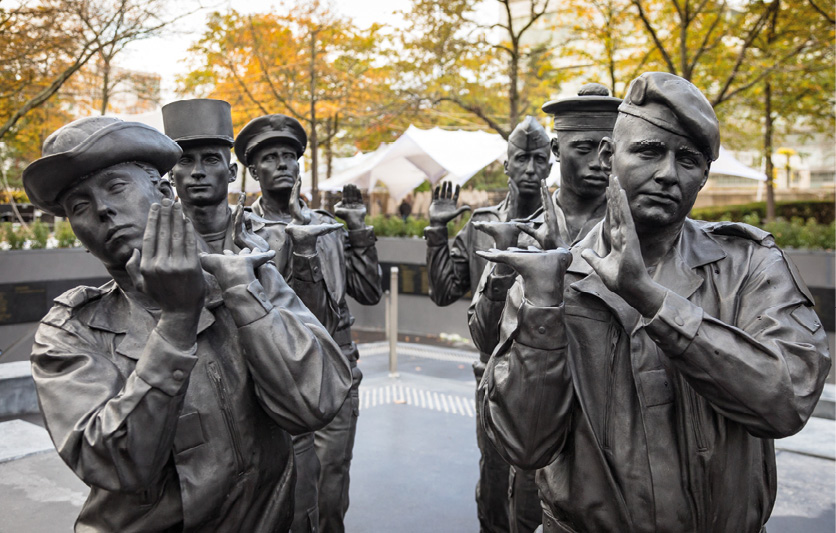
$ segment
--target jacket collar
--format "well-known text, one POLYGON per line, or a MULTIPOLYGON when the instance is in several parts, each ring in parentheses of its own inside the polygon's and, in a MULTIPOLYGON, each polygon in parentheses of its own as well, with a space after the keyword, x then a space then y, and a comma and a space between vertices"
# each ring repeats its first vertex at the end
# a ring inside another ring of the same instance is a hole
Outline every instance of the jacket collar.
MULTIPOLYGON (((116 348, 116 352, 136 360, 140 357, 147 343, 149 335, 156 325, 159 316, 155 312, 147 310, 128 296, 115 282, 111 282, 105 293, 89 314, 80 314, 79 319, 90 328, 109 332, 115 334, 124 334, 125 336, 116 348)), ((199 319, 197 334, 201 333, 216 321, 211 310, 223 303, 222 294, 216 280, 211 275, 204 273, 207 284, 206 300, 199 319)))
MULTIPOLYGON (((687 218, 676 244, 658 266, 653 276, 655 281, 677 294, 687 299, 704 283, 704 279, 698 268, 720 260, 726 257, 724 250, 696 223, 687 218)), ((598 275, 579 253, 586 248, 590 248, 600 255, 606 254, 606 247, 602 237, 603 221, 600 221, 586 237, 572 247, 573 261, 567 271, 580 276, 580 280, 569 285, 574 289, 580 292, 593 295, 605 303, 629 332, 637 326, 640 315, 619 296, 608 289, 598 275)))

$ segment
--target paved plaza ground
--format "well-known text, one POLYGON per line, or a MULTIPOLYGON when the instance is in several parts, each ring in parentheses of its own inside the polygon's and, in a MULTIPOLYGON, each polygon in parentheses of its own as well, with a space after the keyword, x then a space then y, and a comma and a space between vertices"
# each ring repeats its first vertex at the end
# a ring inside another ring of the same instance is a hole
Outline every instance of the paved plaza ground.
MULTIPOLYGON (((388 345, 376 342, 360 345, 361 367, 365 375, 361 388, 361 412, 352 468, 351 505, 346 519, 348 533, 385 532, 411 533, 428 532, 478 532, 473 489, 478 475, 478 450, 475 442, 473 401, 475 384, 470 364, 476 356, 472 351, 404 342, 399 344, 399 378, 388 377, 388 345)), ((57 457, 37 417, 27 417, 27 421, 0 422, 0 471, 0 496, 3 512, 0 516, 0 533, 49 533, 69 531, 88 490, 57 457), (36 449, 43 451, 12 460, 4 459, 36 449)), ((814 417, 800 435, 776 442, 779 481, 778 496, 772 518, 767 525, 769 533, 833 533, 836 529, 836 462, 836 421, 814 417)))

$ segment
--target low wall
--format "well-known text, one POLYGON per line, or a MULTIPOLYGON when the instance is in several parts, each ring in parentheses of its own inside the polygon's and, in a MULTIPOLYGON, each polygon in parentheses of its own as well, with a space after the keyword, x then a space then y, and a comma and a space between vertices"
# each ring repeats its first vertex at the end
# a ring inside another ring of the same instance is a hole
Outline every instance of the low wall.
MULTIPOLYGON (((108 279, 107 272, 95 258, 79 249, 0 252, 0 362, 4 362, 27 359, 31 349, 32 338, 37 323, 50 307, 53 298, 68 289, 81 284, 99 285, 108 279)), ((426 242, 421 238, 379 238, 377 247, 384 274, 384 287, 388 289, 390 267, 399 266, 399 329, 402 333, 437 336, 443 333, 456 334, 469 339, 466 315, 469 301, 467 297, 446 307, 436 307, 427 296, 428 288, 426 269, 426 242)), ((831 353, 836 353, 833 334, 834 326, 836 264, 833 252, 797 250, 787 250, 816 298, 818 313, 830 335, 831 353)), ((382 331, 384 327, 384 302, 374 306, 363 306, 351 300, 349 304, 355 319, 355 328, 382 331)))

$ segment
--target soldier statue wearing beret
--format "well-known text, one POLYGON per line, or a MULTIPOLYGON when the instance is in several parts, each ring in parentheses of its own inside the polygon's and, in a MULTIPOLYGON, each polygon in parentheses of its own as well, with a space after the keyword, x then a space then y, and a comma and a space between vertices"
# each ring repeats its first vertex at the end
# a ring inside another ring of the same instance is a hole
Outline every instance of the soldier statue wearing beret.
POLYGON ((813 299, 793 266, 766 232, 744 224, 699 222, 686 218, 719 152, 719 126, 711 105, 692 83, 668 73, 645 73, 630 84, 611 137, 603 140, 599 150, 602 165, 610 172, 606 218, 569 251, 565 249, 492 251, 484 256, 512 266, 521 277, 509 292, 502 320, 502 336, 485 373, 482 419, 489 437, 508 461, 523 468, 536 470, 544 512, 544 532, 635 531, 760 532, 769 517, 776 496, 776 471, 773 439, 795 434, 804 426, 820 395, 831 363, 824 331, 813 309, 813 299))
POLYGON ((295 277, 297 270, 306 270, 305 276, 312 280, 324 280, 327 290, 328 311, 317 315, 329 330, 349 361, 352 372, 352 389, 333 422, 313 435, 297 437, 294 443, 298 453, 305 453, 306 460, 299 465, 300 483, 304 483, 308 492, 318 493, 318 508, 298 509, 293 531, 316 530, 327 532, 343 532, 343 520, 349 504, 349 472, 359 410, 359 386, 363 376, 356 363, 359 355, 349 329, 353 321, 346 300, 347 294, 363 305, 376 305, 382 295, 381 274, 372 227, 364 225, 365 210, 360 192, 355 186, 345 186, 342 200, 335 207, 336 215, 344 220, 347 228, 307 241, 306 250, 300 250, 298 241, 291 239, 290 246, 284 245, 285 235, 307 224, 332 224, 337 222, 328 211, 308 209, 298 196, 301 185, 298 160, 304 153, 308 137, 298 121, 285 115, 273 114, 254 119, 242 129, 235 141, 235 151, 239 161, 245 162, 251 174, 261 185, 262 195, 252 206, 252 229, 266 238, 271 247, 289 249, 294 256, 305 255, 306 261, 293 260, 291 267, 295 277))
POLYGON ((151 127, 104 117, 77 120, 53 133, 44 143, 43 156, 24 170, 23 183, 32 202, 45 211, 68 218, 79 240, 106 266, 114 280, 99 288, 79 287, 59 297, 37 331, 32 357, 33 377, 47 428, 63 461, 92 489, 76 523, 76 531, 287 531, 291 524, 295 472, 291 434, 313 431, 329 423, 340 408, 351 384, 350 369, 334 340, 268 262, 275 253, 244 250, 239 254, 198 254, 198 237, 161 175, 177 163, 182 151, 175 142, 151 127))

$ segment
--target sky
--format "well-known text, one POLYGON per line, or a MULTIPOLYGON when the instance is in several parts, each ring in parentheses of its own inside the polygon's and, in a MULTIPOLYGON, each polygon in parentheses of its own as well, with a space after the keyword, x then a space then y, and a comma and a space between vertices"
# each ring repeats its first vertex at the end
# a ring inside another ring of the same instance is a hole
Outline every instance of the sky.
MULTIPOLYGON (((161 84, 163 103, 175 98, 176 77, 187 72, 188 47, 200 37, 204 29, 206 17, 213 11, 225 11, 234 6, 237 11, 244 13, 263 13, 282 8, 280 3, 275 0, 249 0, 245 3, 223 0, 211 3, 212 8, 202 10, 185 18, 159 36, 132 43, 124 52, 119 61, 122 67, 140 71, 158 73, 162 76, 161 84)), ((352 18, 358 27, 367 27, 375 22, 399 26, 403 20, 395 11, 409 9, 410 0, 332 0, 332 4, 338 12, 352 18)))

